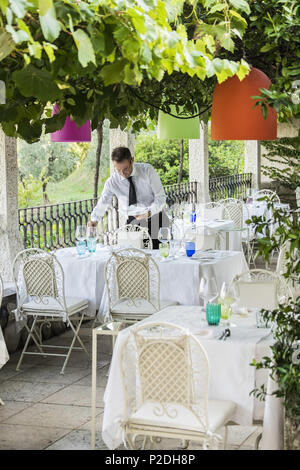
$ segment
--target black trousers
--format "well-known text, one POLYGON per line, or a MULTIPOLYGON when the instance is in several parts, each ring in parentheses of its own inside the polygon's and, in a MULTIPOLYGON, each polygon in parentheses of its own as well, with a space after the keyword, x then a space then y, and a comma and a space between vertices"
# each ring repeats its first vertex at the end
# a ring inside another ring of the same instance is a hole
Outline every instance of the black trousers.
POLYGON ((139 225, 148 228, 149 233, 152 240, 153 248, 154 249, 158 249, 159 247, 159 241, 157 237, 159 228, 163 227, 163 219, 162 212, 156 214, 152 217, 138 221, 137 219, 132 218, 128 218, 127 223, 139 225))

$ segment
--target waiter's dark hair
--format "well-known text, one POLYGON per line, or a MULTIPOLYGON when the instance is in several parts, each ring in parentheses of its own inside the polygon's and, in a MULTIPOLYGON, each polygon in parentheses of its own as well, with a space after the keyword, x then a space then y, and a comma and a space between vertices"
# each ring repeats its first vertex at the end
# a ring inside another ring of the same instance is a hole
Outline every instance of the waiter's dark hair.
POLYGON ((111 160, 119 163, 125 160, 129 160, 129 162, 132 158, 130 150, 126 147, 119 146, 121 147, 116 147, 112 152, 111 156, 111 160))

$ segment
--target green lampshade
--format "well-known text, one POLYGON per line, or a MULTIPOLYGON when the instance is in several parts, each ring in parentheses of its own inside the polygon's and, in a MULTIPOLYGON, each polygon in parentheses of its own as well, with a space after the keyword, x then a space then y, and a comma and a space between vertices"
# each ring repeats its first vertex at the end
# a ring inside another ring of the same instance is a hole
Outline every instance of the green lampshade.
MULTIPOLYGON (((163 112, 159 110, 157 133, 158 138, 163 140, 164 139, 200 139, 200 122, 199 117, 184 119, 177 118, 163 112)), ((172 106, 171 109, 172 114, 176 114, 175 106, 172 106)))

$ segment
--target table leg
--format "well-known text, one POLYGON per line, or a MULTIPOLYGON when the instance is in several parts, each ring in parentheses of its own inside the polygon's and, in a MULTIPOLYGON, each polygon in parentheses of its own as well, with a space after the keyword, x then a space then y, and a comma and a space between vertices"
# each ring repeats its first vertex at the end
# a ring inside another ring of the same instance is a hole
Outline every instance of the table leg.
POLYGON ((91 449, 94 450, 95 448, 95 444, 96 422, 96 390, 97 368, 97 337, 96 332, 94 329, 92 332, 92 402, 91 406, 92 410, 91 429, 91 449))
POLYGON ((227 230, 226 235, 226 249, 228 252, 229 248, 229 233, 227 230))

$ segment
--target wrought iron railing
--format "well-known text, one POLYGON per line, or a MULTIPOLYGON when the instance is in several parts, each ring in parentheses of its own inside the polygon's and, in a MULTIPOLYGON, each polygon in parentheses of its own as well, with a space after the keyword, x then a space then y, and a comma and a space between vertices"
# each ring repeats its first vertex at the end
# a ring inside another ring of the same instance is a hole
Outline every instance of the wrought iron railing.
POLYGON ((247 189, 252 187, 252 173, 243 173, 245 174, 240 174, 229 176, 213 178, 209 179, 209 193, 211 201, 216 201, 222 199, 229 198, 245 199, 247 196, 247 189))
MULTIPOLYGON (((65 247, 74 246, 76 241, 75 236, 76 227, 80 225, 86 225, 89 219, 91 213, 97 202, 97 199, 87 199, 89 200, 75 201, 58 204, 19 209, 19 224, 21 237, 23 242, 24 248, 36 247, 48 250, 53 250, 65 247)), ((101 222, 103 231, 114 231, 119 225, 118 219, 117 200, 115 197, 112 202, 101 222)))
MULTIPOLYGON (((53 250, 65 247, 74 246, 76 242, 75 237, 75 233, 77 225, 86 225, 90 217, 91 213, 97 202, 97 199, 88 199, 88 200, 69 202, 51 205, 19 209, 19 221, 20 231, 23 242, 24 248, 37 247, 48 250, 53 250)), ((214 178, 210 180, 209 185, 210 196, 213 201, 228 197, 235 197, 240 198, 246 197, 246 189, 251 187, 251 174, 244 174, 218 178, 214 178)), ((197 185, 199 184, 195 182, 185 182, 185 183, 169 185, 164 187, 167 198, 167 204, 172 204, 184 201, 197 204, 198 200, 197 185)), ((112 202, 101 222, 102 231, 108 235, 119 227, 119 216, 117 199, 114 197, 112 202)))
POLYGON ((176 184, 165 186, 164 187, 167 199, 166 201, 168 205, 184 201, 191 203, 197 203, 197 182, 186 182, 184 183, 176 184))

